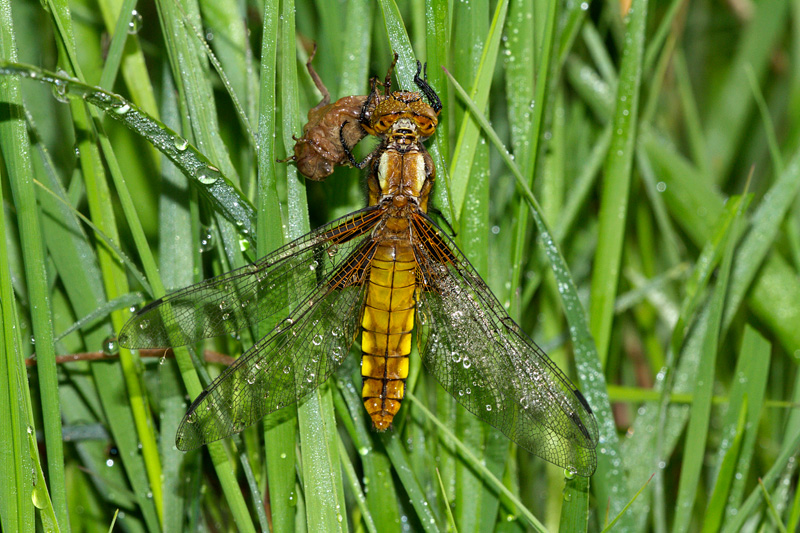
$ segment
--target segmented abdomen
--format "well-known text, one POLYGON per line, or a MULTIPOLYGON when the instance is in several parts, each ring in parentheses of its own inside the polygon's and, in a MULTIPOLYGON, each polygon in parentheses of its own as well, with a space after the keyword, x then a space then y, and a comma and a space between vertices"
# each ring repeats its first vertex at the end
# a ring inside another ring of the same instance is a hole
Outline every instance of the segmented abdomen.
POLYGON ((412 248, 406 243, 389 241, 378 245, 372 261, 368 283, 366 304, 362 322, 362 395, 366 409, 370 416, 376 429, 384 430, 389 428, 404 396, 405 384, 409 369, 409 354, 411 350, 411 333, 413 329, 415 305, 414 294, 416 287, 415 262, 412 248))

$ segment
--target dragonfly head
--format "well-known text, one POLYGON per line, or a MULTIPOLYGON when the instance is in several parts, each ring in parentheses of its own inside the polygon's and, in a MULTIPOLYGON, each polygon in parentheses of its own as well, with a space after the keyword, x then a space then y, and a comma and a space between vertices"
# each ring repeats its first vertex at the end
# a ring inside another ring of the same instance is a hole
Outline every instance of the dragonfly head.
POLYGON ((438 113, 423 98, 419 92, 407 91, 396 91, 387 96, 380 98, 369 117, 368 124, 364 125, 364 129, 370 134, 381 137, 394 136, 398 133, 405 135, 412 133, 417 141, 424 141, 435 133, 438 122, 438 113))

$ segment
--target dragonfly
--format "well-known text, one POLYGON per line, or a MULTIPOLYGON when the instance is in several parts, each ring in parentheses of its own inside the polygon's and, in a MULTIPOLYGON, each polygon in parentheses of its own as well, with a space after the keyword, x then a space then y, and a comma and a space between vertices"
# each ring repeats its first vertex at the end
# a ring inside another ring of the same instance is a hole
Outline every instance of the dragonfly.
POLYGON ((175 446, 186 451, 236 434, 268 414, 305 399, 336 371, 360 335, 363 404, 377 432, 390 429, 405 396, 414 334, 423 366, 461 405, 526 450, 577 475, 591 476, 596 468, 597 425, 590 406, 579 390, 510 316, 448 234, 428 214, 428 200, 437 171, 423 143, 435 133, 442 105, 418 62, 414 82, 419 91, 379 91, 376 81, 357 114, 358 125, 380 143, 363 161, 355 161, 346 132, 351 113, 344 113, 337 133, 327 128, 326 140, 336 143, 347 160, 331 162, 366 168, 368 206, 329 223, 246 266, 177 291, 144 306, 120 331, 120 345, 134 349, 184 345, 251 327, 264 327, 269 331, 209 385, 190 406, 178 429, 175 446))

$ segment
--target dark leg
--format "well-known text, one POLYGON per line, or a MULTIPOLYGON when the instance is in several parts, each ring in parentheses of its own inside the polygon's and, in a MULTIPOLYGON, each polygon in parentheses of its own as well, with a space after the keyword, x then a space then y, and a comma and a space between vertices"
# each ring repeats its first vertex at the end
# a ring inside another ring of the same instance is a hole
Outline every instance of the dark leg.
POLYGON ((444 222, 447 227, 450 231, 450 236, 455 239, 456 233, 452 226, 448 220, 441 211, 437 208, 429 205, 428 210, 430 213, 435 214, 441 218, 444 222))
POLYGON ((359 169, 363 169, 367 165, 371 158, 371 154, 367 156, 364 160, 360 162, 356 161, 345 139, 343 131, 345 126, 350 121, 345 121, 340 127, 339 132, 340 142, 342 146, 344 152, 347 157, 350 164, 354 167, 359 169))
POLYGON ((424 79, 419 76, 422 69, 421 63, 417 60, 417 71, 414 77, 414 81, 421 91, 427 98, 436 113, 440 112, 442 108, 441 102, 436 92, 427 82, 427 62, 425 65, 424 79))
POLYGON ((359 117, 359 123, 369 129, 370 123, 369 117, 370 113, 370 108, 376 99, 378 94, 377 92, 378 80, 374 77, 370 79, 371 85, 371 90, 361 109, 359 117))

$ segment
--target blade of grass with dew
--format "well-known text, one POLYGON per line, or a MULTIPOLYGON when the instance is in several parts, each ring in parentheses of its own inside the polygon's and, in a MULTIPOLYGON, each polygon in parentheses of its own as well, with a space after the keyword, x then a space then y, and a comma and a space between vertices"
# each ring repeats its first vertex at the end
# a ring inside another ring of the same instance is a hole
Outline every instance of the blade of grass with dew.
POLYGON ((545 531, 544 526, 536 518, 508 488, 480 461, 467 445, 458 439, 450 430, 447 426, 440 421, 410 392, 408 396, 417 406, 422 413, 432 422, 443 435, 448 437, 454 444, 467 462, 478 472, 480 473, 484 480, 496 490, 501 493, 517 506, 518 510, 523 517, 531 526, 540 531, 545 531))
MULTIPOLYGON (((745 236, 736 254, 730 295, 726 303, 724 322, 726 327, 730 324, 741 303, 744 299, 775 240, 791 207, 800 190, 800 149, 793 156, 786 168, 771 187, 753 214, 749 232, 745 236)), ((800 317, 800 302, 796 302, 789 310, 781 310, 785 317, 788 312, 800 317)), ((800 340, 794 347, 800 349, 800 340)), ((794 287, 800 287, 800 284, 794 283, 794 287)))
MULTIPOLYGON (((761 479, 764 487, 770 490, 779 478, 781 473, 788 463, 795 456, 800 445, 800 431, 796 431, 794 434, 786 435, 781 445, 781 450, 772 465, 766 473, 761 479)), ((739 507, 735 516, 726 521, 722 529, 722 533, 732 533, 741 531, 746 520, 752 516, 758 506, 762 503, 763 495, 760 487, 755 487, 743 504, 739 507)))
MULTIPOLYGON (((509 106, 510 113, 516 111, 510 118, 512 129, 516 129, 526 145, 521 152, 515 154, 523 164, 522 171, 527 178, 528 187, 531 187, 534 181, 540 145, 539 140, 542 133, 544 117, 544 109, 549 98, 550 76, 558 66, 550 62, 555 36, 555 21, 558 13, 557 2, 550 2, 546 11, 545 32, 542 38, 542 49, 539 55, 540 61, 535 87, 523 89, 525 83, 529 84, 534 75, 535 59, 533 42, 524 50, 517 48, 511 52, 515 63, 520 62, 519 68, 509 70, 508 78, 522 93, 515 97, 516 106, 509 106), (531 105, 533 109, 533 119, 528 121, 531 105), (514 53, 523 54, 518 60, 514 53), (527 113, 520 113, 523 109, 527 109, 527 113)), ((517 297, 524 260, 526 237, 528 230, 527 209, 524 205, 524 198, 520 198, 515 207, 514 219, 517 221, 514 228, 513 249, 510 259, 512 271, 509 293, 512 303, 512 309, 521 309, 517 297)), ((515 28, 511 26, 510 30, 513 36, 515 28)), ((529 13, 517 15, 527 17, 529 13)), ((522 30, 525 34, 531 32, 522 30)))
MULTIPOLYGON (((227 89, 230 93, 231 99, 236 101, 236 106, 246 127, 254 117, 250 116, 246 110, 251 109, 247 102, 255 96, 250 94, 248 76, 252 75, 248 64, 250 54, 245 15, 242 11, 246 6, 231 0, 219 0, 212 2, 201 2, 200 7, 206 35, 200 35, 213 50, 214 56, 218 58, 219 72, 227 81, 227 89)), ((196 26, 192 31, 200 29, 196 26)))
POLYGON ((348 480, 351 490, 362 515, 366 529, 371 533, 377 533, 377 529, 367 503, 366 497, 361 489, 355 469, 349 459, 346 448, 341 438, 338 439, 339 447, 339 455, 342 465, 344 473, 348 480))
MULTIPOLYGON (((450 167, 451 180, 450 185, 454 212, 460 224, 462 220, 468 181, 470 177, 474 157, 480 143, 480 129, 473 116, 466 115, 460 126, 450 167)), ((508 4, 508 0, 503 0, 497 4, 487 36, 484 42, 481 58, 474 76, 470 96, 479 110, 487 107, 490 88, 498 56, 508 4)))
MULTIPOLYGON (((337 440, 336 424, 329 385, 324 385, 313 393, 298 406, 298 418, 301 448, 303 453, 302 465, 306 506, 306 515, 310 531, 332 531, 347 530, 347 522, 343 519, 346 512, 337 440)), ((282 136, 286 152, 290 153, 294 144, 292 133, 300 130, 299 120, 300 115, 297 96, 298 90, 294 40, 295 36, 294 2, 289 1, 283 4, 278 30, 281 54, 279 58, 280 83, 283 126, 282 136)), ((308 206, 304 182, 296 173, 296 167, 287 167, 288 181, 288 232, 290 238, 298 238, 309 230, 308 206)))
MULTIPOLYGON (((686 284, 685 294, 673 332, 668 359, 657 376, 657 388, 660 392, 659 406, 647 406, 634 423, 634 434, 636 438, 628 441, 629 455, 633 458, 630 462, 631 488, 635 486, 635 480, 644 477, 658 465, 665 465, 681 433, 688 414, 687 409, 678 409, 668 405, 668 399, 674 395, 675 387, 680 391, 688 390, 692 376, 696 375, 702 348, 702 337, 708 329, 707 306, 697 313, 706 286, 723 254, 723 245, 730 237, 737 214, 745 209, 748 204, 747 198, 735 197, 729 200, 713 229, 712 236, 703 248, 690 278, 686 284), (697 326, 689 329, 693 321, 697 321, 697 326), (676 367, 675 360, 680 356, 676 367)), ((657 474, 652 488, 656 496, 655 515, 662 523, 666 524, 662 517, 666 514, 663 481, 660 470, 656 470, 657 474)), ((642 503, 635 506, 637 516, 642 516, 640 512, 642 503)))
POLYGON ((704 514, 702 533, 712 533, 720 530, 730 490, 736 470, 736 465, 744 435, 748 411, 747 397, 745 396, 738 407, 738 418, 734 428, 734 433, 729 445, 723 451, 722 446, 718 455, 722 457, 719 466, 719 471, 704 514))
POLYGON ((113 90, 114 82, 119 69, 131 96, 131 100, 144 111, 155 118, 159 117, 153 89, 137 35, 143 23, 140 15, 135 9, 138 0, 101 0, 98 4, 107 30, 112 36, 101 78, 98 85, 108 90, 113 90))
MULTIPOLYGON (((50 257, 54 260, 73 309, 79 314, 90 314, 105 303, 102 276, 97 264, 94 252, 76 217, 77 211, 60 197, 66 194, 52 172, 44 171, 45 175, 41 179, 50 180, 50 185, 60 192, 61 196, 49 190, 38 193, 42 211, 48 215, 42 219, 50 257)), ((135 448, 139 439, 136 433, 128 430, 134 427, 134 422, 128 405, 118 401, 116 390, 125 389, 125 384, 118 366, 92 365, 91 371, 99 381, 109 386, 99 391, 103 401, 103 409, 119 449, 135 448)), ((158 527, 158 521, 152 501, 148 501, 144 494, 149 490, 144 466, 141 462, 141 457, 138 453, 134 458, 124 462, 130 482, 138 497, 137 503, 141 506, 143 517, 151 527, 158 527)), ((83 332, 84 344, 92 350, 103 346, 111 331, 107 325, 83 332)), ((64 404, 63 415, 66 421, 81 419, 73 403, 64 404)), ((47 153, 42 149, 43 165, 52 169, 47 153)), ((104 463, 104 458, 94 463, 102 473, 107 473, 99 466, 104 463)), ((123 479, 116 478, 117 483, 123 479)), ((76 376, 74 380, 82 379, 76 376)))
POLYGON ((670 348, 673 354, 679 354, 684 339, 702 299, 705 289, 711 278, 722 256, 723 251, 722 244, 728 237, 733 227, 737 214, 741 210, 746 210, 749 205, 749 197, 736 196, 731 198, 725 205, 724 210, 716 224, 712 228, 711 237, 703 247, 696 261, 695 266, 685 286, 685 295, 682 302, 677 322, 673 328, 670 348))
MULTIPOLYGON (((191 197, 188 179, 173 165, 167 164, 167 156, 162 156, 162 193, 159 198, 159 269, 162 284, 167 287, 185 287, 194 283, 196 239, 194 235, 191 210, 189 204, 191 197)), ((160 427, 161 434, 160 449, 163 465, 164 509, 185 509, 192 496, 189 492, 189 486, 184 487, 181 472, 194 458, 175 449, 174 440, 180 422, 186 410, 184 391, 177 360, 190 360, 186 346, 172 349, 183 352, 161 365, 159 387, 160 427)), ((171 78, 165 75, 161 100, 162 104, 161 115, 166 122, 179 125, 180 121, 177 100, 171 78)), ((185 531, 185 512, 168 512, 164 518, 164 531, 185 531)))
POLYGON ((579 476, 576 476, 566 481, 562 494, 563 502, 559 525, 559 530, 573 532, 588 531, 589 515, 589 485, 590 479, 579 476))
MULTIPOLYGON (((258 255, 262 256, 284 244, 284 235, 280 229, 283 223, 277 189, 277 180, 275 160, 276 116, 276 65, 279 30, 279 5, 265 4, 262 29, 258 134, 262 142, 258 154, 258 236, 257 245, 258 255)), ((299 510, 290 503, 296 501, 295 488, 296 472, 295 455, 297 420, 295 415, 282 418, 278 415, 265 419, 265 457, 273 527, 275 531, 292 531, 295 527, 295 513, 299 510)), ((267 332, 259 331, 259 335, 267 332)))
MULTIPOLYGON (((31 306, 31 314, 34 336, 39 342, 38 348, 40 391, 50 487, 58 522, 69 532, 68 521, 60 408, 52 328, 42 236, 35 189, 32 181, 33 171, 30 156, 30 147, 23 116, 20 110, 23 104, 19 80, 5 79, 0 87, 3 102, 9 102, 7 119, 0 124, 0 143, 9 177, 9 183, 18 219, 25 274, 31 306)), ((3 5, 0 14, 0 57, 16 58, 14 31, 10 5, 3 5)), ((7 375, 9 379, 17 380, 21 369, 9 361, 11 373, 7 375)), ((25 523, 30 513, 18 508, 18 519, 25 523)), ((22 421, 15 415, 11 418, 19 421, 11 431, 18 431, 22 421)), ((5 353, 7 358, 16 357, 16 350, 5 353)), ((17 441, 20 449, 25 448, 24 443, 17 441)), ((16 382, 13 389, 20 387, 22 383, 16 382)), ((8 317, 9 321, 13 320, 13 314, 8 317)), ((16 405, 14 398, 8 398, 16 405)))
POLYGON ((587 50, 591 57, 598 73, 605 83, 612 88, 616 88, 618 83, 617 73, 614 66, 608 50, 605 47, 603 40, 594 24, 590 21, 586 21, 583 25, 581 31, 582 37, 587 50))
POLYGON ((367 506, 374 522, 381 525, 381 531, 397 532, 401 530, 401 514, 397 504, 398 498, 393 476, 387 475, 392 466, 381 446, 375 446, 369 420, 364 409, 360 392, 355 385, 360 379, 360 374, 350 379, 337 380, 340 395, 335 395, 334 399, 338 406, 336 398, 341 397, 340 419, 344 420, 353 444, 361 458, 363 473, 363 482, 366 492, 367 506))
POLYGON ((631 185, 631 172, 637 132, 638 106, 645 41, 644 36, 647 8, 647 0, 632 2, 626 33, 626 41, 621 62, 617 95, 613 123, 611 143, 605 165, 600 207, 597 250, 592 272, 590 318, 591 331, 595 341, 601 364, 605 365, 608 356, 613 318, 613 307, 618 285, 623 245, 628 198, 631 185))
MULTIPOLYGON (((39 459, 38 444, 35 435, 29 431, 28 434, 28 449, 36 480, 35 480, 31 497, 34 506, 40 511, 39 515, 44 531, 48 533, 62 531, 58 523, 50 496, 48 492, 46 482, 39 459)), ((68 526, 64 530, 69 530, 68 526)))
POLYGON ((498 149, 506 164, 515 177, 519 188, 529 204, 547 256, 556 279, 570 330, 578 373, 584 394, 592 408, 599 423, 600 441, 604 444, 598 457, 598 470, 595 475, 603 479, 595 485, 595 491, 605 496, 607 491, 608 497, 602 497, 603 502, 609 500, 615 515, 622 509, 625 491, 620 470, 622 466, 619 458, 618 441, 608 398, 605 379, 589 329, 585 312, 578 296, 574 280, 556 242, 552 238, 552 232, 540 214, 541 209, 518 168, 487 120, 472 103, 465 91, 450 77, 451 82, 470 109, 491 141, 498 149), (616 499, 611 499, 610 494, 621 495, 616 499))
MULTIPOLYGON (((726 518, 730 518, 742 502, 748 476, 754 461, 758 436, 758 430, 762 417, 771 361, 771 345, 755 329, 747 325, 744 333, 736 370, 733 376, 733 386, 729 395, 728 412, 723 420, 722 443, 732 441, 732 429, 727 429, 734 425, 737 411, 742 410, 745 400, 747 403, 747 416, 744 436, 729 491, 727 502, 726 518)), ((718 453, 718 462, 722 463, 726 447, 721 444, 718 453)))
POLYGON ((614 109, 614 95, 610 86, 602 80, 594 69, 577 57, 573 57, 567 61, 565 71, 573 89, 577 92, 597 117, 604 123, 610 123, 610 119, 614 109))
MULTIPOLYGON (((446 507, 446 513, 447 519, 448 531, 458 532, 452 510, 448 504, 446 507)), ((439 485, 442 497, 445 502, 447 502, 447 496, 443 481, 439 472, 437 468, 436 470, 437 478, 439 482, 439 485)))
POLYGON ((746 65, 750 66, 758 79, 761 79, 769 67, 771 57, 777 42, 782 38, 790 2, 783 0, 769 0, 757 5, 754 16, 749 22, 738 44, 736 54, 718 91, 710 100, 710 108, 707 113, 706 127, 708 158, 713 163, 714 181, 720 184, 729 174, 743 140, 748 116, 752 110, 753 100, 742 95, 742 87, 748 87, 746 65))
MULTIPOLYGON (((648 211, 652 210, 659 232, 659 240, 664 241, 663 252, 666 256, 666 261, 670 264, 680 263, 680 242, 673 224, 668 216, 668 212, 661 194, 663 185, 654 173, 649 161, 643 152, 641 145, 637 143, 635 150, 636 166, 640 173, 649 202, 648 211)), ((651 96, 652 100, 648 104, 656 101, 657 96, 651 96)), ((646 241, 641 236, 640 242, 646 241)), ((650 122, 647 118, 642 122, 650 122)), ((664 64, 660 63, 660 67, 664 64)))
POLYGON ((402 446, 400 437, 395 433, 381 433, 380 438, 392 465, 395 470, 415 512, 424 530, 429 533, 440 531, 431 507, 426 500, 424 492, 412 469, 407 457, 406 451, 402 446))
MULTIPOLYGON (((718 192, 714 191, 706 180, 685 159, 652 135, 647 135, 641 140, 655 170, 667 186, 663 195, 672 216, 696 245, 707 241, 709 232, 722 209, 722 200, 718 192)), ((768 255, 757 272, 759 276, 754 279, 747 294, 749 308, 779 339, 785 348, 793 352, 800 344, 800 330, 793 325, 800 323, 800 286, 794 282, 796 275, 785 261, 775 253, 768 255)), ((737 294, 743 284, 734 276, 734 284, 737 294)), ((748 271, 753 266, 751 262, 747 262, 748 271)), ((726 310, 725 320, 730 316, 726 310)), ((779 203, 783 199, 774 199, 779 203)))
POLYGON ((236 187, 220 170, 212 165, 203 153, 162 123, 147 115, 131 103, 116 95, 82 83, 74 79, 54 74, 31 66, 0 62, 0 74, 15 74, 42 82, 52 84, 65 94, 77 96, 107 112, 107 116, 119 121, 147 140, 172 161, 183 173, 192 178, 192 182, 227 220, 235 223, 247 239, 255 239, 255 229, 252 223, 255 218, 254 210, 249 202, 236 187))
POLYGON ((703 349, 694 386, 694 401, 692 405, 686 438, 673 526, 673 533, 684 532, 688 530, 705 456, 705 451, 708 434, 716 357, 724 327, 722 323, 726 294, 729 290, 729 283, 734 252, 739 235, 739 231, 734 221, 734 228, 728 237, 716 285, 710 305, 709 323, 703 345, 703 349))
MULTIPOLYGON (((30 392, 24 368, 19 355, 19 328, 14 307, 16 301, 11 281, 11 272, 6 237, 0 239, 0 334, 0 413, 0 468, 2 472, 0 479, 0 506, 4 527, 11 531, 32 531, 35 527, 34 507, 28 496, 33 488, 30 473, 31 465, 30 456, 27 452, 26 434, 28 417, 25 406, 30 404, 29 400, 21 402, 20 397, 29 396, 30 392)), ((11 145, 13 141, 8 122, 3 120, 4 126, 0 126, 0 146, 11 145)), ((5 21, 10 19, 10 3, 3 0, 0 4, 0 20, 5 21)), ((2 79, 0 83, 0 94, 5 96, 8 92, 7 85, 14 83, 11 79, 2 79)), ((0 235, 8 236, 5 220, 6 216, 4 211, 0 216, 0 235)), ((0 30, 0 43, 10 35, 0 30)), ((2 186, 0 188, 0 205, 5 205, 2 186)))
MULTIPOLYGON (((227 148, 223 143, 211 81, 210 70, 206 57, 207 49, 196 37, 192 28, 203 27, 196 0, 184 0, 180 3, 171 1, 157 2, 158 12, 161 19, 167 52, 187 123, 184 124, 183 131, 214 164, 201 171, 200 181, 213 187, 220 182, 220 173, 238 185, 241 181, 233 165, 227 148), (186 19, 192 24, 183 24, 186 19)), ((248 235, 252 229, 242 227, 253 220, 235 219, 233 225, 221 220, 217 216, 224 252, 230 267, 234 268, 243 264, 241 238, 234 230, 236 226, 241 233, 248 235)), ((249 218, 254 219, 251 209, 249 218)))
MULTIPOLYGON (((451 64, 450 47, 450 9, 448 0, 432 0, 425 2, 426 35, 426 58, 428 65, 428 80, 431 86, 436 89, 444 110, 450 110, 450 96, 443 68, 451 64)), ((450 200, 450 183, 448 170, 446 164, 450 157, 450 120, 446 118, 438 122, 437 133, 429 144, 429 150, 434 161, 434 165, 437 170, 437 178, 438 184, 432 192, 434 205, 439 208, 450 223, 454 222, 453 212, 450 200)))

